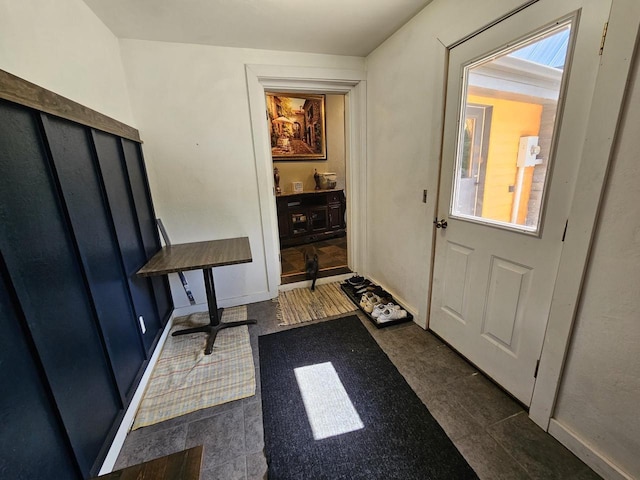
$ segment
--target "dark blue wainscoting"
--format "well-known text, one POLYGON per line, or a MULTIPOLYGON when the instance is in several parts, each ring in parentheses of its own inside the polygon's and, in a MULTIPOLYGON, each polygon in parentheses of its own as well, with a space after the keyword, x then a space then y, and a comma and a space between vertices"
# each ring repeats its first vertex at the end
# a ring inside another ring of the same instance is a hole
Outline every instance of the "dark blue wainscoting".
POLYGON ((37 360, 34 356, 34 350, 27 339, 23 315, 15 301, 4 262, 0 254, 0 393, 0 413, 2 433, 0 437, 0 476, 7 479, 22 480, 41 478, 66 480, 70 479, 77 480, 81 478, 80 471, 72 459, 70 447, 63 432, 63 426, 56 413, 37 360))
POLYGON ((39 480, 77 480, 96 475, 173 307, 167 278, 139 278, 136 273, 161 247, 140 144, 0 99, 0 329, 0 478, 39 480), (147 332, 142 333, 138 317, 143 316, 147 332))
MULTIPOLYGON (((3 101, 0 106, 0 170, 3 176, 0 185, 0 247, 19 302, 69 440, 83 475, 87 475, 97 459, 110 430, 123 406, 113 378, 113 374, 97 324, 96 312, 92 303, 79 256, 76 240, 69 229, 68 214, 61 201, 59 189, 42 136, 38 116, 32 111, 3 101)), ((39 462, 38 456, 33 454, 33 462, 39 462)))
MULTIPOLYGON (((148 258, 154 255, 161 247, 153 206, 151 199, 148 182, 140 145, 127 139, 121 139, 125 162, 132 194, 140 228, 142 243, 148 258)), ((172 310, 171 296, 167 276, 151 277, 160 319, 164 325, 172 310)))
POLYGON ((147 262, 147 255, 143 244, 132 194, 124 161, 121 144, 119 138, 109 134, 93 130, 92 134, 103 181, 116 232, 137 318, 142 315, 147 330, 143 338, 146 351, 150 351, 157 333, 161 328, 161 324, 150 279, 146 277, 138 277, 134 274, 147 262))
POLYGON ((131 307, 129 288, 126 279, 115 233, 89 141, 87 129, 80 125, 61 119, 42 114, 44 127, 65 203, 67 208, 97 314, 101 331, 104 338, 120 394, 125 404, 133 392, 134 382, 141 364, 145 361, 145 353, 142 342, 139 324, 131 307))

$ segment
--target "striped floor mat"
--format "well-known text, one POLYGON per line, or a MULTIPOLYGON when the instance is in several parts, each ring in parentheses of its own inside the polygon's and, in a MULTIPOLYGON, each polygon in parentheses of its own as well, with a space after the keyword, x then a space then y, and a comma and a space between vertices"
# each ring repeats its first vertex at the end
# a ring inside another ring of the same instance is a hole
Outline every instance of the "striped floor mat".
POLYGON ((280 325, 292 325, 351 312, 358 309, 341 290, 339 282, 329 283, 330 284, 317 285, 314 292, 307 288, 302 288, 280 292, 277 300, 278 304, 277 317, 280 325))
MULTIPOLYGON (((202 333, 173 337, 169 335, 151 377, 134 422, 133 430, 160 422, 198 410, 254 395, 256 387, 254 366, 249 334, 247 325, 222 330, 218 333, 212 355, 204 355, 207 334, 202 333)), ((176 318, 171 331, 205 324, 209 321, 207 313, 199 313, 188 316, 176 318)), ((240 321, 247 318, 246 306, 224 309, 222 322, 240 321)))

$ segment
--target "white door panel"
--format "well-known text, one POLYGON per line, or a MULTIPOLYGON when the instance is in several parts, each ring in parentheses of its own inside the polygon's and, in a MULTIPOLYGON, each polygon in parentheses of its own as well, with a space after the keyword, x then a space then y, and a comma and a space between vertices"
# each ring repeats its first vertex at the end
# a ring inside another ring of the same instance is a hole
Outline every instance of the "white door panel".
POLYGON ((469 258, 473 250, 458 244, 448 242, 446 255, 444 277, 442 308, 451 316, 464 324, 465 299, 468 295, 469 279, 469 258))
POLYGON ((486 340, 494 342, 506 352, 517 358, 522 322, 531 291, 531 284, 532 268, 516 264, 504 259, 492 256, 489 272, 487 303, 484 313, 481 328, 481 333, 486 340))

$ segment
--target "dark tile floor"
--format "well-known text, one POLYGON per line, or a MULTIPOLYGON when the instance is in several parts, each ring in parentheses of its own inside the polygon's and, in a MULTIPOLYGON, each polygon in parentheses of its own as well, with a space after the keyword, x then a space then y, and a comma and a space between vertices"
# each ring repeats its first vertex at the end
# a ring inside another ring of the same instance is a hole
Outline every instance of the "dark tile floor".
POLYGON ((282 284, 297 282, 305 280, 305 252, 314 252, 318 254, 319 268, 319 278, 336 275, 350 272, 347 259, 347 245, 346 236, 340 237, 287 248, 281 249, 281 262, 282 284))
MULTIPOLYGON (((574 455, 530 421, 523 408, 436 337, 410 322, 378 330, 359 313, 361 320, 444 429, 481 479, 530 480, 588 480, 600 478, 574 455)), ((281 327, 277 325, 274 302, 267 301, 248 305, 248 317, 258 319, 258 325, 250 327, 257 382, 257 396, 203 410, 129 433, 115 467, 121 468, 200 444, 204 445, 202 480, 266 479, 258 359, 258 336, 290 328, 300 328, 305 326, 281 327)))

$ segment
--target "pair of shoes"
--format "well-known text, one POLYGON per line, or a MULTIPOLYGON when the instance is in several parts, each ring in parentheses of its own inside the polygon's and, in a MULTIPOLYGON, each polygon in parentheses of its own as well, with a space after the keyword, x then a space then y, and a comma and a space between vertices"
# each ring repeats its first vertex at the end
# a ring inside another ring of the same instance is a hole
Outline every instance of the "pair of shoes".
POLYGON ((385 309, 377 318, 377 323, 385 323, 394 320, 405 318, 407 317, 407 312, 403 309, 399 308, 385 309))
POLYGON ((365 283, 365 278, 361 276, 355 275, 350 278, 347 281, 348 284, 355 287, 356 286, 360 286, 365 283))
POLYGON ((377 318, 386 310, 390 311, 395 310, 399 310, 402 308, 398 305, 394 304, 390 302, 386 303, 381 303, 375 306, 371 314, 372 318, 377 318))
POLYGON ((391 294, 390 294, 381 287, 380 286, 376 286, 373 291, 375 294, 382 298, 387 298, 392 299, 391 294))
POLYGON ((357 289, 356 293, 361 295, 367 292, 372 292, 376 293, 374 291, 377 287, 371 284, 370 285, 368 281, 364 281, 366 282, 362 286, 357 289))
POLYGON ((380 303, 380 298, 376 295, 371 292, 367 292, 361 296, 360 305, 365 312, 371 313, 376 305, 380 303))

